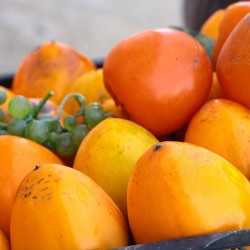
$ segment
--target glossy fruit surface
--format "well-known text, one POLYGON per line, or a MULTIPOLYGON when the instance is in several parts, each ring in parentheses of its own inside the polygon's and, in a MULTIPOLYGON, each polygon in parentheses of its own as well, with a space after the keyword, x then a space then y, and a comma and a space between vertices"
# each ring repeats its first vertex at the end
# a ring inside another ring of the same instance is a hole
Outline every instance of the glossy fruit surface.
POLYGON ((105 59, 103 70, 105 86, 118 105, 121 105, 129 115, 131 120, 141 125, 150 131, 155 135, 160 136, 173 132, 184 125, 205 101, 208 97, 212 82, 212 65, 207 53, 197 40, 181 31, 173 29, 158 29, 148 30, 131 36, 118 43, 110 52, 105 59))
POLYGON ((250 56, 250 35, 249 31, 250 23, 250 12, 242 19, 230 34, 223 46, 221 50, 217 61, 216 70, 218 79, 221 86, 227 98, 243 105, 250 108, 250 97, 249 99, 250 87, 249 81, 250 75, 250 62, 249 64, 250 56))
POLYGON ((116 118, 108 118, 96 126, 85 138, 78 149, 74 162, 73 167, 88 175, 104 189, 116 203, 126 217, 127 217, 127 187, 129 176, 138 158, 153 145, 157 143, 158 141, 150 132, 133 122, 127 120, 116 118))
POLYGON ((51 90, 55 92, 55 94, 52 99, 58 103, 60 103, 66 94, 66 89, 69 84, 79 76, 86 72, 94 70, 95 66, 89 58, 70 47, 69 45, 57 42, 44 42, 35 50, 28 54, 20 64, 15 75, 11 88, 16 94, 34 98, 42 98, 51 90))
POLYGON ((250 180, 250 154, 247 152, 250 152, 250 110, 239 104, 238 103, 223 99, 216 99, 208 102, 194 115, 189 124, 185 136, 185 141, 208 149, 218 154, 223 157, 236 167, 250 180))
POLYGON ((11 220, 11 245, 13 250, 20 249, 77 249, 110 249, 124 246, 129 244, 128 228, 125 220, 121 212, 108 195, 90 178, 79 171, 59 164, 46 164, 38 167, 29 173, 24 179, 20 185, 13 208, 11 220))
POLYGON ((236 168, 223 158, 207 149, 183 142, 164 141, 154 146, 145 153, 138 161, 129 179, 128 192, 128 215, 131 231, 136 243, 142 243, 193 236, 207 233, 220 232, 250 227, 250 184, 246 177, 236 168))
POLYGON ((60 159, 49 150, 41 145, 27 139, 11 135, 0 135, 0 150, 1 154, 0 161, 0 198, 1 202, 0 211, 0 229, 4 232, 7 237, 9 237, 9 232, 11 211, 16 193, 19 185, 23 179, 28 173, 34 169, 36 165, 48 163, 63 163, 60 159))

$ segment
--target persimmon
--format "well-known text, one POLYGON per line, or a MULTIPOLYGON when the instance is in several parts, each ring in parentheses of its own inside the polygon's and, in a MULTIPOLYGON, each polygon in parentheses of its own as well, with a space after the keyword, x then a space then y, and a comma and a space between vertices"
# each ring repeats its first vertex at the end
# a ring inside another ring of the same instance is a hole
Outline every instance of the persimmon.
POLYGON ((235 167, 222 157, 204 148, 185 142, 165 141, 155 145, 148 150, 139 158, 129 179, 128 190, 128 215, 130 227, 134 239, 137 244, 186 237, 195 236, 203 234, 227 231, 241 229, 250 227, 250 184, 247 178, 235 167))
POLYGON ((133 35, 126 38, 111 49, 104 62, 103 70, 105 86, 115 101, 116 105, 120 105, 129 116, 131 120, 144 127, 157 136, 163 136, 172 132, 178 129, 184 125, 200 107, 204 103, 208 97, 212 82, 212 65, 207 53, 204 48, 196 39, 181 31, 169 28, 147 30, 133 35))
POLYGON ((35 50, 26 56, 20 64, 15 74, 11 88, 16 94, 26 96, 24 97, 40 98, 44 97, 51 89, 56 94, 51 98, 58 103, 60 103, 66 94, 66 87, 76 78, 86 72, 96 69, 96 67, 92 61, 85 55, 77 51, 68 45, 63 43, 51 41, 53 42, 44 42, 35 50))
POLYGON ((0 135, 0 150, 1 154, 0 161, 0 198, 1 202, 0 211, 0 228, 9 239, 10 219, 12 207, 17 190, 19 185, 25 176, 38 165, 49 163, 57 163, 62 164, 62 161, 53 153, 49 150, 43 146, 37 143, 30 140, 24 138, 11 135, 0 135))
POLYGON ((204 147, 218 154, 223 157, 236 167, 250 180, 250 156, 248 152, 250 151, 250 110, 235 102, 224 99, 215 99, 206 103, 192 118, 187 128, 184 141, 204 147))
MULTIPOLYGON (((232 100, 250 108, 250 97, 249 99, 250 87, 249 81, 250 75, 250 62, 249 64, 250 56, 250 35, 249 31, 250 23, 250 12, 242 19, 230 34, 223 46, 220 53, 217 61, 216 70, 218 80, 225 94, 226 98, 232 100)), ((249 3, 249 9, 250 7, 250 1, 249 3)))
POLYGON ((157 138, 144 128, 131 121, 119 118, 107 118, 90 131, 89 133, 82 142, 77 152, 74 162, 73 167, 89 176, 104 189, 107 193, 114 201, 121 210, 127 219, 127 187, 129 176, 137 160, 145 151, 158 142, 157 138))
POLYGON ((218 9, 218 10, 211 14, 208 18, 203 24, 201 27, 200 32, 201 34, 206 35, 216 40, 218 39, 219 33, 219 27, 223 18, 225 13, 225 9, 218 9))
POLYGON ((224 44, 228 37, 231 32, 242 18, 247 14, 250 12, 250 1, 238 1, 235 3, 233 3, 228 6, 225 10, 225 12, 219 26, 219 34, 217 39, 214 45, 213 54, 212 56, 213 64, 216 65, 219 54, 224 44))
POLYGON ((19 187, 13 207, 11 219, 11 246, 13 250, 24 249, 33 249, 40 250, 49 249, 53 250, 86 249, 111 249, 129 245, 130 240, 127 222, 119 209, 108 195, 103 190, 100 186, 89 177, 81 172, 63 165, 50 163, 39 166, 32 171, 24 178, 19 187))

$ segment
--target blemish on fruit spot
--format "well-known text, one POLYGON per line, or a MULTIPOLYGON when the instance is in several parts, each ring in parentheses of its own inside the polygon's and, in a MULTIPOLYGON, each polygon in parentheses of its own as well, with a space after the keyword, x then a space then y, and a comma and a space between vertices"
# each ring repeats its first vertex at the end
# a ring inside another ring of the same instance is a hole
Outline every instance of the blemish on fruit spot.
POLYGON ((198 64, 198 60, 195 56, 193 59, 193 62, 196 66, 198 64))
POLYGON ((36 165, 34 169, 35 172, 37 170, 41 167, 37 165, 36 165))
POLYGON ((164 147, 160 144, 156 144, 153 149, 153 151, 159 151, 164 147))

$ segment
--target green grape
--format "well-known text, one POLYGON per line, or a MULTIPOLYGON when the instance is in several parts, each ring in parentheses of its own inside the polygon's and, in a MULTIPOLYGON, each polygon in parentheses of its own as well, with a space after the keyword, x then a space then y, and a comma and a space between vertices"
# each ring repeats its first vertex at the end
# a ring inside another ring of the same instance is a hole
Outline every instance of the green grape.
POLYGON ((42 145, 49 149, 50 150, 54 152, 56 152, 56 149, 55 144, 48 140, 46 141, 42 144, 42 145))
POLYGON ((77 126, 73 129, 72 134, 73 142, 76 148, 78 149, 82 141, 88 133, 91 130, 85 125, 87 124, 81 124, 77 126))
POLYGON ((25 119, 28 118, 31 112, 31 105, 27 98, 26 98, 22 96, 18 95, 14 97, 9 101, 8 108, 9 113, 15 118, 25 119))
POLYGON ((5 114, 2 108, 0 108, 0 122, 4 121, 5 115, 5 114))
POLYGON ((49 133, 48 141, 49 141, 54 144, 55 144, 56 140, 57 140, 58 136, 57 132, 53 131, 49 133))
POLYGON ((6 101, 7 97, 6 93, 2 90, 0 90, 0 106, 2 104, 6 101))
POLYGON ((77 118, 75 116, 71 115, 67 116, 66 116, 63 121, 63 125, 66 130, 70 132, 74 131, 73 130, 77 125, 77 118))
POLYGON ((29 122, 25 129, 25 137, 34 141, 38 143, 42 144, 48 139, 49 135, 49 131, 48 127, 45 122, 44 122, 41 120, 33 120, 29 122))
POLYGON ((96 103, 92 103, 88 105, 85 110, 85 117, 84 122, 88 125, 92 127, 96 126, 97 124, 106 118, 105 112, 100 104, 96 103))
POLYGON ((27 125, 27 122, 25 120, 17 118, 13 118, 8 122, 7 126, 7 130, 9 134, 20 136, 24 136, 24 132, 27 125))
POLYGON ((69 132, 65 132, 58 136, 58 139, 57 137, 55 145, 56 147, 56 152, 57 152, 63 156, 71 156, 75 154, 76 150, 76 149, 73 142, 72 134, 69 132))
POLYGON ((54 118, 45 118, 41 119, 47 126, 49 130, 49 132, 56 131, 58 129, 59 125, 56 119, 57 118, 52 117, 54 118))

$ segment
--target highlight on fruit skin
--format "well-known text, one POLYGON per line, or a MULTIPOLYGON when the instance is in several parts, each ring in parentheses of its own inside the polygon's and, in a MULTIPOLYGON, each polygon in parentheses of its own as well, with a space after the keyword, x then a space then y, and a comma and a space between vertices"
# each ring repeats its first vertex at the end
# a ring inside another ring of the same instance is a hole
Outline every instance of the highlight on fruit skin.
POLYGON ((207 99, 212 85, 212 74, 213 70, 211 61, 205 49, 196 39, 181 31, 169 28, 163 29, 152 29, 140 32, 126 38, 113 47, 105 59, 103 67, 104 81, 106 88, 116 103, 122 107, 129 116, 131 120, 146 128, 156 136, 165 136, 183 127, 193 115, 207 99))
POLYGON ((72 168, 57 164, 47 164, 37 167, 26 176, 19 187, 12 212, 11 221, 11 245, 13 250, 24 249, 66 249, 110 249, 129 245, 130 241, 128 230, 128 225, 121 212, 110 197, 90 178, 86 175, 72 168))
POLYGON ((250 184, 248 180, 241 172, 222 157, 204 148, 189 143, 172 141, 163 141, 153 147, 143 154, 137 162, 130 176, 128 187, 128 216, 131 231, 136 244, 146 243, 180 238, 225 231, 236 230, 250 227, 250 184))

